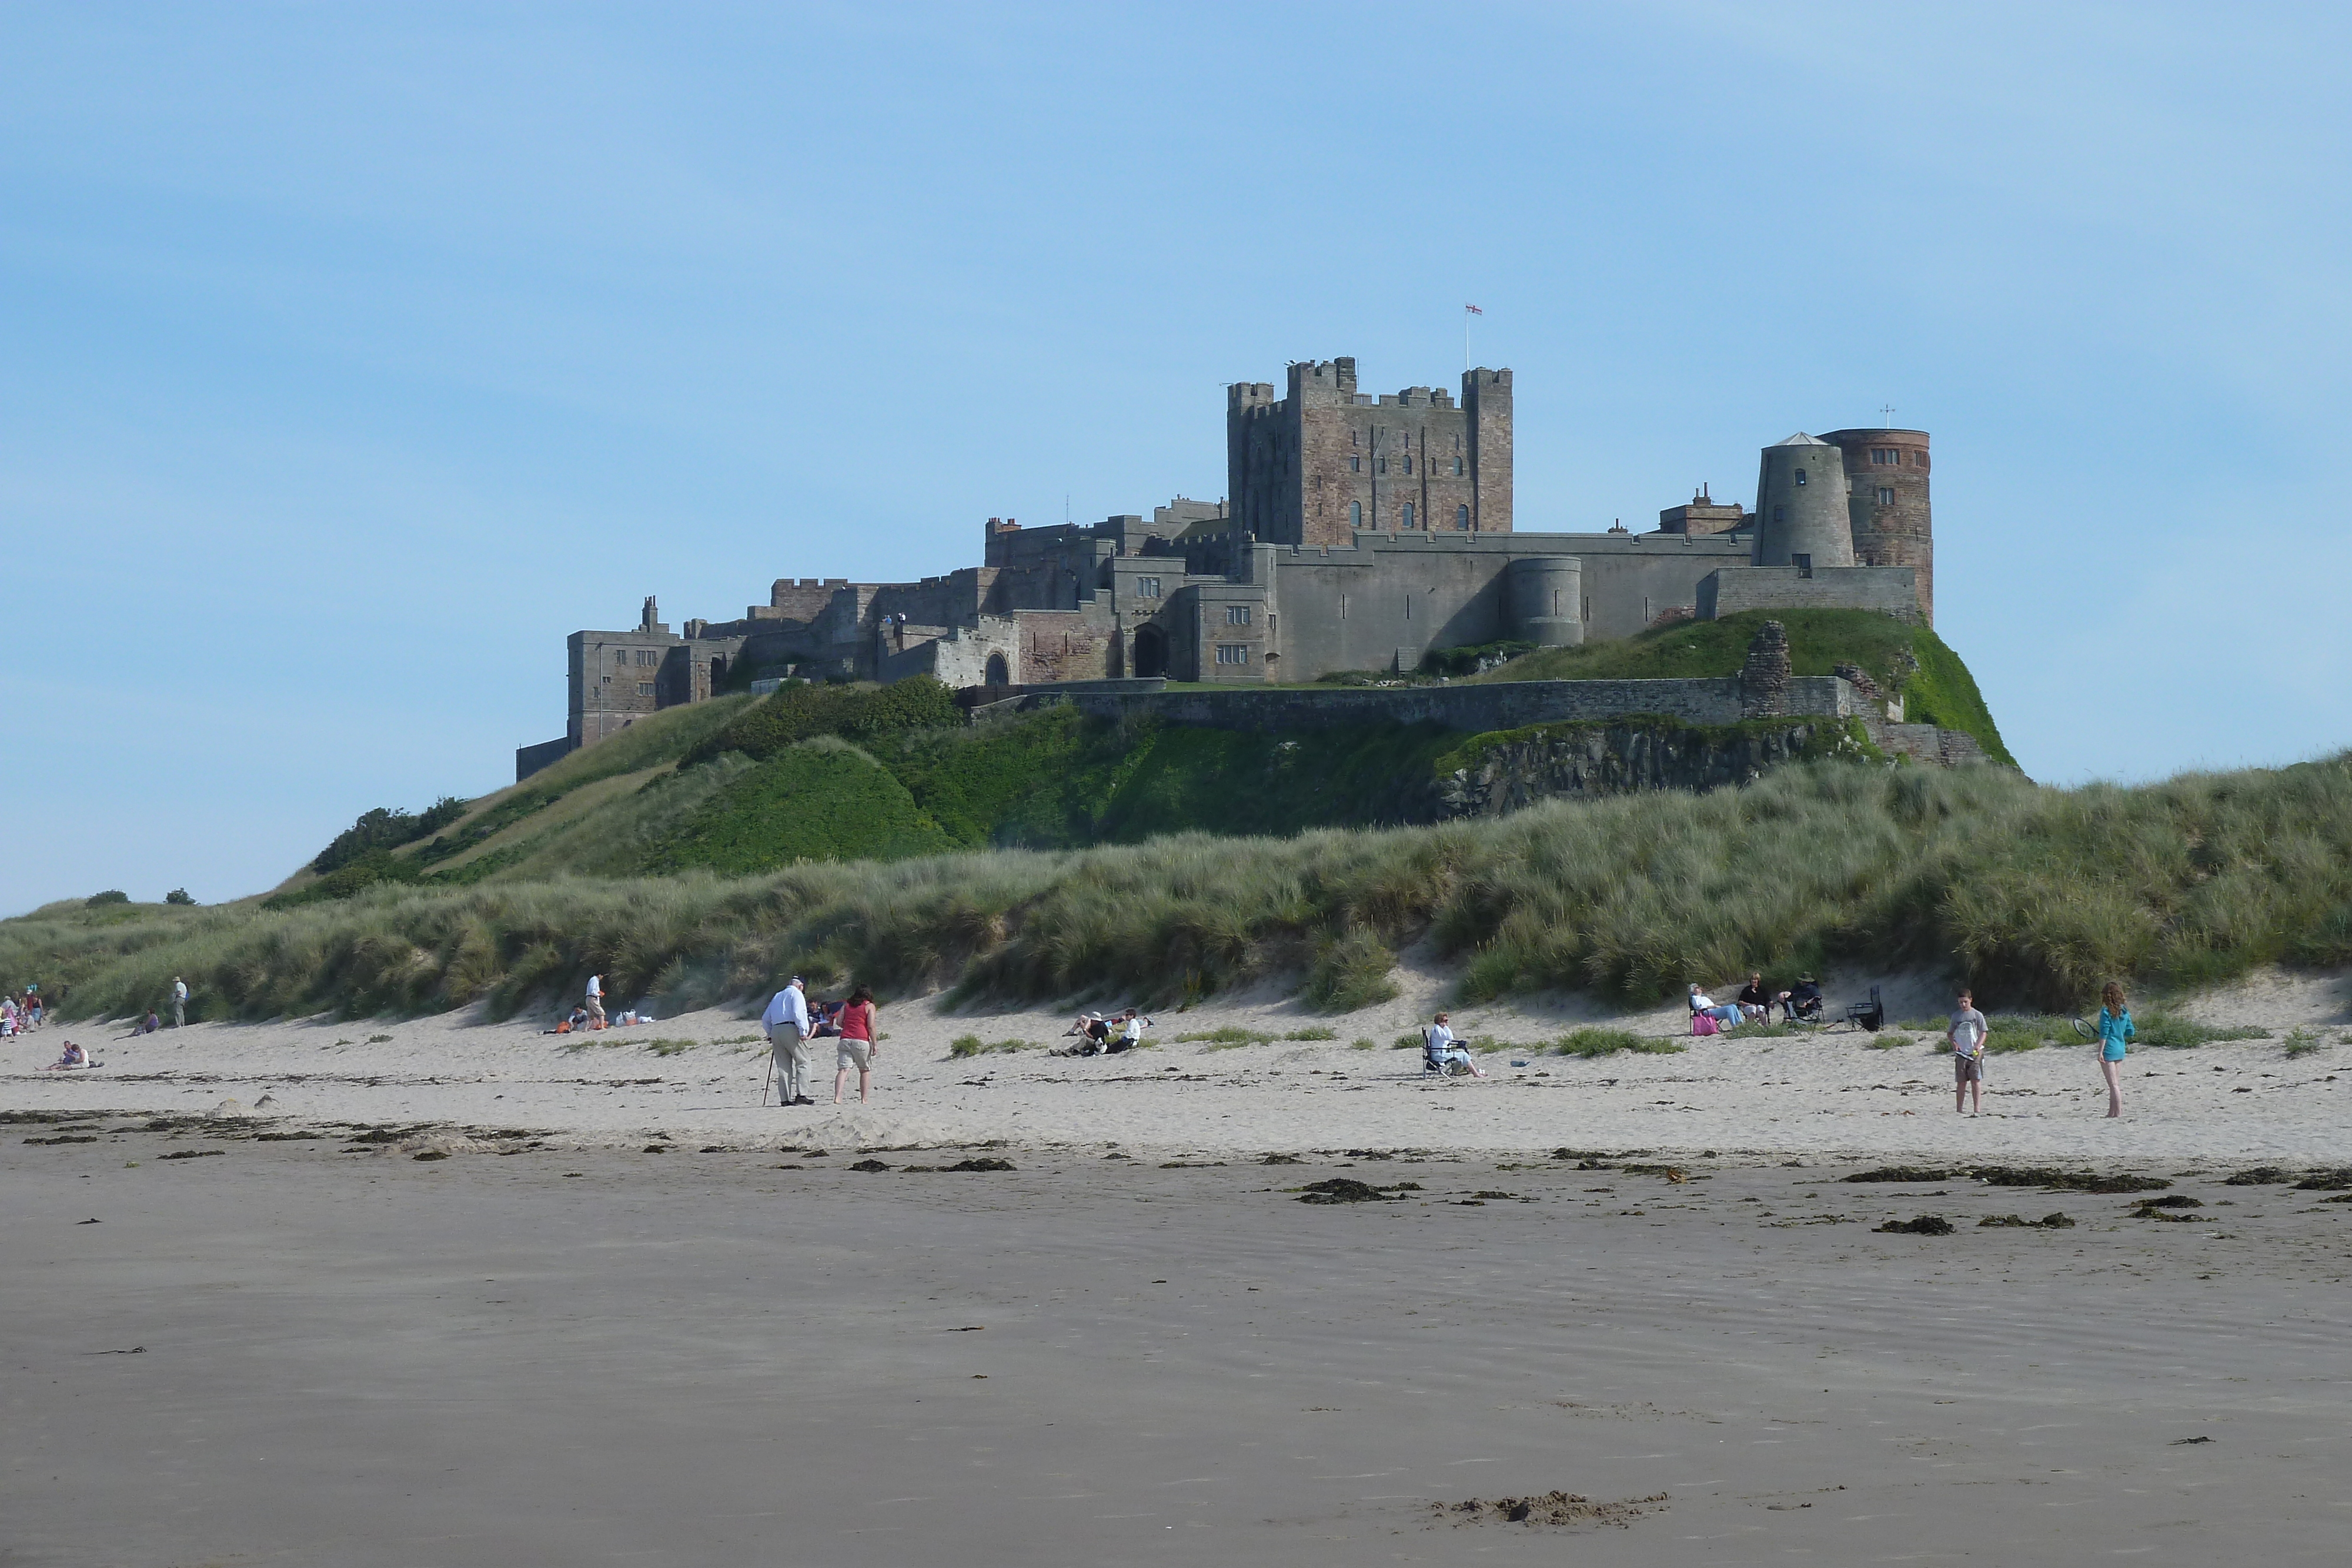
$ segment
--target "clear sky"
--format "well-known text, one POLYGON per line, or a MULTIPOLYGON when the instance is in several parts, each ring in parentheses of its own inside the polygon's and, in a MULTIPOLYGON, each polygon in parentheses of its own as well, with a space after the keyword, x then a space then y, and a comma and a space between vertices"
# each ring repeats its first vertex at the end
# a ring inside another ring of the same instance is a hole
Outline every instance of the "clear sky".
POLYGON ((1223 490, 1223 383, 1280 378, 1286 361, 1355 354, 1368 387, 1451 383, 1461 371, 1463 304, 1480 304, 1475 356, 1516 370, 1520 528, 1645 528, 1699 483, 1748 501, 1762 444, 1893 415, 1935 438, 1938 630, 1969 661, 2026 770, 2053 783, 2294 760, 2352 744, 2352 546, 2342 500, 2352 359, 2346 163, 2352 26, 2343 7, 2167 5, 136 5, 16 2, 0 8, 0 505, 8 636, 0 913, 104 888, 224 900, 275 883, 361 811, 509 783, 513 747, 562 734, 567 633, 631 624, 648 592, 671 621, 736 616, 779 574, 902 580, 976 561, 984 517, 1083 521, 1223 490))

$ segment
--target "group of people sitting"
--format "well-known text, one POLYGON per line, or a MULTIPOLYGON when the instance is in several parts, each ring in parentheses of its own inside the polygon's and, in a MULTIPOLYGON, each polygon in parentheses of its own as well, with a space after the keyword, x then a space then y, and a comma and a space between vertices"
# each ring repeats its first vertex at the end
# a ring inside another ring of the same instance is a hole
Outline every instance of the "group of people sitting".
POLYGON ((44 1071, 65 1071, 100 1067, 103 1063, 90 1057, 85 1047, 68 1040, 64 1044, 62 1054, 58 1061, 45 1065, 44 1071))
POLYGON ((1694 1033, 1706 1034, 1721 1032, 1769 1019, 1774 1005, 1780 1008, 1785 1022, 1820 1022, 1826 1005, 1818 981, 1810 975, 1801 975, 1792 988, 1775 992, 1765 987, 1759 972, 1751 973, 1733 1001, 1717 1004, 1697 982, 1689 987, 1688 1005, 1694 1033))
POLYGON ((1135 1008, 1108 1014, 1091 1011, 1081 1012, 1065 1033, 1065 1038, 1075 1038, 1077 1043, 1053 1052, 1057 1055, 1087 1056, 1121 1053, 1137 1049, 1141 1043, 1142 1030, 1153 1026, 1153 1020, 1140 1014, 1135 1008))
POLYGON ((37 988, 26 991, 0 997, 0 1038, 11 1038, 38 1027, 42 1019, 42 1003, 37 988))

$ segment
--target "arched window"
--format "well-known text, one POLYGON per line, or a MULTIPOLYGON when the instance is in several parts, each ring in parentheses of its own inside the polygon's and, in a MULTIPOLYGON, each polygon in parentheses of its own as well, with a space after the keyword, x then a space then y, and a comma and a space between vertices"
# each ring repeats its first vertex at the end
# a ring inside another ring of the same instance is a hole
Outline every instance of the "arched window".
POLYGON ((1360 502, 1350 502, 1349 507, 1349 522, 1351 528, 1360 529, 1362 526, 1362 507, 1360 502))
POLYGON ((985 662, 984 678, 985 684, 991 686, 1005 686, 1011 684, 1008 662, 1002 653, 992 653, 985 662))
POLYGON ((1457 506, 1455 524, 1458 530, 1467 531, 1470 528, 1470 511, 1466 505, 1457 506))
POLYGON ((1406 529, 1412 529, 1415 526, 1415 511, 1412 503, 1407 503, 1402 506, 1402 527, 1406 529))

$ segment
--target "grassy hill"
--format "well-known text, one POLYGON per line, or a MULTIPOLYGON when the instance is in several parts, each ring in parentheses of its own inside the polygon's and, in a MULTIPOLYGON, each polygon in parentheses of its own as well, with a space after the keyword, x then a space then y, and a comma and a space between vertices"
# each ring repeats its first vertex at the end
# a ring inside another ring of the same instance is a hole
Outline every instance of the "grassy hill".
POLYGON ((2015 766, 1972 676, 1958 655, 1929 628, 1864 610, 1746 612, 1717 622, 1688 622, 1643 632, 1632 638, 1535 652, 1469 679, 1475 681, 1696 678, 1737 674, 1744 664, 1748 646, 1765 620, 1780 620, 1788 632, 1792 674, 1828 676, 1839 662, 1859 665, 1887 693, 1903 695, 1906 720, 1968 732, 1994 759, 2015 766))
POLYGON ((656 996, 669 1009, 751 992, 794 967, 833 985, 854 977, 892 991, 956 982, 975 992, 1035 998, 1112 991, 1170 999, 1280 976, 1336 1006, 1377 994, 1391 955, 1416 941, 1459 967, 1465 998, 1557 988, 1651 999, 1759 967, 1775 981, 1823 963, 1951 968, 2000 1008, 2080 1009, 2106 977, 2168 986, 2210 983, 2264 963, 2352 965, 2352 756, 2278 769, 2189 776, 2146 788, 2041 789, 2013 772, 1794 765, 1738 790, 1542 803, 1501 820, 1238 840, 1192 832, 1082 850, 963 852, 852 862, 804 862, 742 878, 693 869, 675 874, 381 883, 345 898, 282 906, 57 905, 0 925, 0 982, 70 986, 69 1013, 142 1011, 185 974, 201 1017, 432 1009, 483 999, 502 1009, 572 990, 595 969, 618 998, 656 996))

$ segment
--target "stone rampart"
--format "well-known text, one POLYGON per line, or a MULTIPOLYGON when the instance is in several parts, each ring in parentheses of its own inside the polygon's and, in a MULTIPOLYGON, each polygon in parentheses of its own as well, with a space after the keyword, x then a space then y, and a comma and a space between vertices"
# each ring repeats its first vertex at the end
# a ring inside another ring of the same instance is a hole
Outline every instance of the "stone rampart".
POLYGON ((1697 585, 1696 618, 1702 621, 1722 619, 1748 610, 1848 609, 1872 611, 1916 621, 1921 619, 1915 570, 1908 567, 1848 567, 1814 569, 1809 573, 1796 567, 1729 567, 1708 573, 1697 585))
MULTIPOLYGON (((1747 716, 1738 677, 1677 680, 1549 681, 1366 688, 1297 689, 1240 688, 1216 691, 1036 693, 1017 699, 1024 710, 1066 700, 1089 716, 1117 721, 1150 718, 1171 724, 1238 730, 1276 732, 1345 725, 1430 724, 1467 733, 1484 733, 1554 723, 1606 721, 1635 715, 1654 715, 1700 727, 1736 725, 1747 716)), ((1843 718, 1864 711, 1849 683, 1836 677, 1795 677, 1783 689, 1779 712, 1789 717, 1843 718)))

